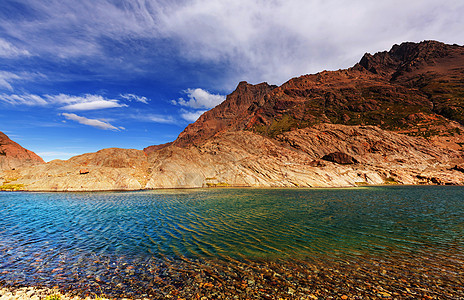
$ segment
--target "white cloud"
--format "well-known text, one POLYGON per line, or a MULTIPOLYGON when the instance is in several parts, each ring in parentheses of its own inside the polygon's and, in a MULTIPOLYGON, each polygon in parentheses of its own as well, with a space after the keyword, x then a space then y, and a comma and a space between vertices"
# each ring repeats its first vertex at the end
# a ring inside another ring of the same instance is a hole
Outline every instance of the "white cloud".
POLYGON ((91 126, 99 129, 120 131, 120 129, 114 126, 107 122, 101 120, 95 119, 91 119, 76 115, 77 114, 69 113, 62 113, 61 115, 68 119, 68 120, 72 120, 77 122, 81 124, 91 126))
POLYGON ((26 50, 22 50, 16 47, 7 41, 3 39, 0 38, 0 57, 9 58, 17 57, 18 56, 30 56, 31 54, 26 50))
POLYGON ((149 104, 148 103, 150 100, 143 96, 138 96, 133 94, 129 94, 130 93, 126 94, 122 94, 119 96, 129 101, 135 101, 140 102, 145 104, 149 104))
POLYGON ((195 122, 202 114, 206 112, 205 110, 198 111, 194 111, 192 112, 183 110, 181 114, 181 117, 186 120, 190 122, 195 122))
POLYGON ((185 120, 189 122, 195 122, 203 113, 207 111, 206 109, 210 109, 214 107, 223 102, 227 98, 224 95, 212 94, 207 91, 200 88, 194 89, 188 89, 183 92, 187 94, 188 100, 186 100, 183 98, 179 98, 176 100, 172 100, 171 103, 175 105, 179 105, 194 110, 180 109, 180 116, 185 120))
POLYGON ((48 104, 48 102, 40 96, 31 94, 18 95, 14 94, 9 95, 5 94, 0 94, 0 101, 2 101, 13 105, 17 105, 38 106, 43 106, 48 104))
POLYGON ((224 95, 212 94, 207 91, 200 88, 194 89, 188 89, 184 92, 188 95, 188 100, 184 100, 182 97, 177 100, 172 100, 171 103, 178 105, 194 108, 196 109, 201 108, 212 108, 224 101, 226 97, 224 95))
MULTIPOLYGON (((293 76, 320 71, 324 69, 336 69, 350 66, 359 60, 364 52, 373 52, 389 49, 392 44, 408 40, 415 41, 434 39, 450 43, 461 43, 464 39, 464 2, 457 0, 391 0, 387 1, 355 0, 351 1, 327 0, 248 1, 244 0, 228 1, 206 0, 174 1, 153 0, 137 1, 66 1, 58 0, 42 1, 24 0, 25 6, 34 14, 35 18, 14 18, 2 19, 2 31, 8 36, 27 46, 31 52, 69 58, 84 56, 109 68, 119 61, 118 67, 134 64, 134 70, 147 72, 147 60, 157 65, 156 54, 148 58, 137 56, 157 49, 161 40, 166 43, 179 60, 184 59, 190 62, 227 63, 228 89, 241 80, 256 82, 266 81, 279 84, 293 76), (117 60, 106 54, 122 49, 128 50, 118 52, 117 60)), ((4 52, 15 53, 11 49, 4 52)))
POLYGON ((335 69, 351 66, 360 59, 363 53, 389 49, 393 44, 408 40, 417 41, 428 39, 436 39, 453 43, 464 41, 464 2, 453 0, 438 2, 434 0, 413 0, 409 1, 395 0, 385 1, 355 0, 348 2, 333 0, 320 1, 316 0, 258 1, 239 0, 230 2, 211 0, 201 1, 183 1, 163 7, 156 16, 158 28, 164 35, 179 41, 182 54, 192 60, 201 60, 211 62, 229 61, 231 66, 245 80, 254 82, 267 81, 279 84, 292 77, 307 73, 312 73, 327 69, 335 69))
POLYGON ((114 99, 106 99, 99 95, 86 94, 85 96, 75 96, 63 94, 57 95, 46 95, 46 97, 50 103, 68 104, 59 108, 63 110, 74 111, 82 111, 104 109, 109 108, 124 107, 128 105, 119 103, 119 101, 114 99))

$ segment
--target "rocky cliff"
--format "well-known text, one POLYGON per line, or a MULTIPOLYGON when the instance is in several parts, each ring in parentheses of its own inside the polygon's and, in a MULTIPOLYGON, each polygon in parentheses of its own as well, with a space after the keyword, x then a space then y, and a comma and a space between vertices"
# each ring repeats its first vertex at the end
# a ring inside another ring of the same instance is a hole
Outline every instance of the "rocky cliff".
POLYGON ((70 159, 22 169, 18 171, 16 182, 29 190, 89 190, 233 186, 322 187, 353 186, 369 184, 464 184, 464 47, 431 41, 419 43, 405 43, 393 46, 391 50, 374 54, 365 54, 358 64, 348 69, 301 76, 290 80, 279 87, 262 83, 254 86, 243 81, 221 104, 204 114, 194 123, 188 126, 174 142, 145 148, 143 152, 138 150, 108 149, 70 159))

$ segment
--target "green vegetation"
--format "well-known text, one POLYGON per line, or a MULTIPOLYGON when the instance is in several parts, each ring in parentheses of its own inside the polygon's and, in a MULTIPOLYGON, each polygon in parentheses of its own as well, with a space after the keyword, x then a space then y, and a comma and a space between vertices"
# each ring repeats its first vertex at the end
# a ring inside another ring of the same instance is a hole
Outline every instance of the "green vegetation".
POLYGON ((454 120, 464 125, 464 80, 461 78, 451 78, 448 80, 433 80, 421 88, 430 98, 434 104, 434 112, 435 112, 449 119, 454 120))
POLYGON ((293 129, 301 128, 305 128, 320 122, 312 122, 303 120, 299 120, 285 113, 280 119, 274 119, 270 126, 262 125, 257 125, 254 127, 254 131, 259 134, 273 138, 285 132, 289 131, 293 129))
POLYGON ((225 182, 219 182, 217 183, 206 183, 207 187, 228 187, 231 185, 225 182))
POLYGON ((385 184, 398 184, 398 183, 395 179, 391 177, 387 177, 384 181, 385 184))
POLYGON ((361 182, 355 182, 356 185, 359 186, 369 185, 367 182, 363 181, 361 182))
POLYGON ((5 183, 1 186, 0 187, 0 191, 18 191, 23 189, 24 188, 24 184, 13 184, 5 183))
POLYGON ((293 128, 297 127, 297 122, 295 119, 288 115, 284 115, 281 119, 273 120, 271 124, 272 125, 267 126, 261 125, 256 126, 255 131, 260 134, 265 136, 274 137, 282 133, 290 130, 293 128))

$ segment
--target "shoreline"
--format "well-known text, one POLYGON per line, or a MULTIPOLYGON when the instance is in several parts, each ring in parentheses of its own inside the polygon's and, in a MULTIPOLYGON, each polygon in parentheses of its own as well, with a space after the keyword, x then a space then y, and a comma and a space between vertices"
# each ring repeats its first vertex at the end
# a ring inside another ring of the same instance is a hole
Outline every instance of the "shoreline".
MULTIPOLYGON (((54 288, 40 287, 29 286, 19 287, 4 287, 0 286, 0 299, 3 300, 53 300, 57 299, 62 300, 109 300, 109 298, 104 297, 97 295, 91 295, 84 297, 82 297, 68 293, 63 293, 58 289, 54 288)), ((130 298, 121 298, 121 300, 133 300, 130 298)), ((142 300, 149 300, 149 298, 139 298, 142 300)))
POLYGON ((301 190, 337 189, 351 189, 375 187, 391 187, 395 186, 400 187, 428 187, 432 186, 451 187, 464 187, 464 185, 456 184, 404 184, 396 183, 394 184, 368 184, 344 186, 328 186, 324 187, 320 186, 312 187, 286 186, 232 186, 234 185, 226 186, 215 186, 193 187, 183 187, 161 188, 139 189, 119 189, 97 190, 70 190, 72 191, 64 190, 0 190, 0 192, 11 192, 16 193, 16 192, 39 193, 88 193, 123 192, 133 192, 156 191, 183 190, 205 190, 212 189, 210 190, 219 189, 278 189, 301 190))

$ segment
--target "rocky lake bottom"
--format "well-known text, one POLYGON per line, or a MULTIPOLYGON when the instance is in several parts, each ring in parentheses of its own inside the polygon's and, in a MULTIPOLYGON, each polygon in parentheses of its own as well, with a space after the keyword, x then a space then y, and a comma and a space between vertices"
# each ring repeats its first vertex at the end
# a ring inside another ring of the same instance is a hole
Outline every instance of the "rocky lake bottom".
POLYGON ((31 295, 39 293, 21 287, 45 288, 51 293, 55 291, 80 298, 102 296, 107 298, 154 299, 386 299, 464 299, 464 187, 403 187, 399 186, 349 189, 221 189, 91 193, 0 193, 0 273, 1 299, 12 299, 15 292, 31 295))

